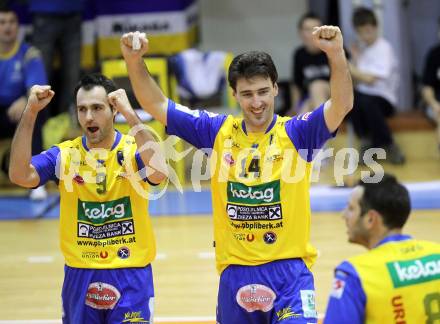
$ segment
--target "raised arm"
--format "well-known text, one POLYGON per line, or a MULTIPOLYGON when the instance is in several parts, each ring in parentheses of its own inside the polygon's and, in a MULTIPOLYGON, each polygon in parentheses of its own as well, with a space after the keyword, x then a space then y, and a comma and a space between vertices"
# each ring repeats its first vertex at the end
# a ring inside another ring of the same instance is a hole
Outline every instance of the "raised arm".
POLYGON ((141 121, 133 109, 127 97, 125 90, 119 89, 108 94, 108 98, 111 105, 119 112, 123 115, 130 127, 134 132, 134 137, 144 165, 148 167, 150 172, 147 173, 148 180, 155 184, 162 182, 167 176, 167 167, 165 157, 159 145, 154 138, 141 121))
POLYGON ((328 129, 332 132, 337 129, 347 114, 353 108, 353 88, 352 81, 346 58, 343 47, 343 41, 342 34, 339 28, 335 26, 323 26, 316 27, 313 33, 313 38, 316 45, 327 54, 331 72, 330 85, 331 98, 325 103, 324 110, 324 116, 328 129))
POLYGON ((32 188, 38 186, 40 178, 37 172, 31 163, 32 154, 31 149, 32 136, 36 120, 38 113, 48 105, 54 95, 54 91, 52 91, 50 86, 44 86, 36 85, 31 88, 28 100, 12 141, 9 171, 9 177, 12 182, 23 187, 32 188))
POLYGON ((147 68, 143 60, 143 56, 148 50, 148 41, 142 33, 139 38, 140 44, 140 49, 135 50, 132 45, 134 33, 130 32, 123 35, 120 42, 121 49, 128 71, 130 81, 136 97, 142 108, 156 119, 166 126, 167 124, 167 113, 168 99, 154 80, 149 73, 147 68))

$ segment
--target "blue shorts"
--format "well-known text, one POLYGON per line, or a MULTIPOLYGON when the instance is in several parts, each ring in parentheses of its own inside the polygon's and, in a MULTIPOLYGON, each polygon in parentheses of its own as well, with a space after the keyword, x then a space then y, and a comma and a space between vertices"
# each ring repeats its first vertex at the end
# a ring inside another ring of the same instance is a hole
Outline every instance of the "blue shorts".
POLYGON ((62 318, 64 324, 76 324, 85 323, 89 324, 138 323, 152 323, 153 313, 154 293, 152 273, 151 265, 141 268, 107 269, 87 269, 73 268, 65 265, 65 276, 62 291, 63 314, 62 318))
POLYGON ((217 324, 224 324, 237 323, 244 324, 248 323, 259 324, 280 323, 284 324, 293 323, 317 323, 317 313, 315 309, 315 299, 313 275, 301 259, 280 260, 257 266, 230 265, 221 273, 217 309, 217 324))

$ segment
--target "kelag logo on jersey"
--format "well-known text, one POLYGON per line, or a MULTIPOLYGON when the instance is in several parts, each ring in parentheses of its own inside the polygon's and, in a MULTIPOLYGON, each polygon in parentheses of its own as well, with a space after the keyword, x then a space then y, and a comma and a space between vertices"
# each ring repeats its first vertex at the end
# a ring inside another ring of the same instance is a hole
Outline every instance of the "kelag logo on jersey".
POLYGON ((280 201, 280 180, 276 180, 271 182, 259 185, 253 186, 247 186, 241 183, 228 181, 227 190, 228 202, 243 204, 253 205, 257 205, 278 202, 280 201))
POLYGON ((387 267, 395 288, 417 284, 434 280, 440 280, 440 254, 434 254, 422 258, 405 261, 387 262, 387 267))
POLYGON ((119 199, 111 201, 103 202, 91 202, 78 200, 78 220, 83 221, 91 222, 95 225, 99 225, 108 222, 132 217, 132 213, 130 199, 129 197, 124 197, 119 199))

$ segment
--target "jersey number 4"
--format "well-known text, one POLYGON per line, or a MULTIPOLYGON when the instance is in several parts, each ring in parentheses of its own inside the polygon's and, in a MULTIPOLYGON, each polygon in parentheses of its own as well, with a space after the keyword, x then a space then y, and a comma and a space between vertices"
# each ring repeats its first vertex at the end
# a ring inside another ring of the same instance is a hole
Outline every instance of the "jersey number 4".
POLYGON ((241 160, 241 171, 239 177, 243 178, 247 178, 251 172, 254 174, 254 177, 259 177, 260 173, 260 163, 259 165, 260 160, 259 157, 254 157, 251 161, 247 170, 246 169, 246 158, 241 160))

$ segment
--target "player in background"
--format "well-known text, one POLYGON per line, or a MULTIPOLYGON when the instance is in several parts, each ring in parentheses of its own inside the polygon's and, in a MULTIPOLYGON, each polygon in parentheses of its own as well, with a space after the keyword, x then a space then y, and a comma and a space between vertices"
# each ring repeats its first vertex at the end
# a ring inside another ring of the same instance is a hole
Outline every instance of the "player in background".
POLYGON ((158 184, 167 177, 165 159, 153 137, 144 127, 131 106, 124 90, 116 88, 112 81, 98 74, 84 76, 75 90, 78 120, 84 135, 73 140, 61 143, 40 154, 32 156, 30 141, 37 116, 49 103, 55 94, 49 86, 33 86, 13 140, 9 173, 11 181, 23 187, 32 188, 53 180, 57 182, 60 193, 60 244, 65 260, 65 276, 62 291, 63 313, 63 323, 121 323, 128 319, 134 322, 152 321, 154 293, 151 264, 156 254, 155 241, 148 211, 148 201, 144 194, 150 184, 158 184), (122 134, 114 129, 114 117, 119 111, 131 127, 137 128, 134 137, 122 134), (137 171, 146 169, 146 174, 139 175, 137 171))
POLYGON ((440 323, 440 244, 432 242, 417 240, 408 235, 402 234, 402 229, 408 218, 411 210, 409 193, 406 188, 390 175, 386 174, 379 183, 366 183, 361 181, 352 192, 349 202, 343 214, 346 223, 349 242, 362 245, 367 248, 368 252, 348 259, 336 267, 333 286, 324 320, 324 324, 399 323, 440 323))

